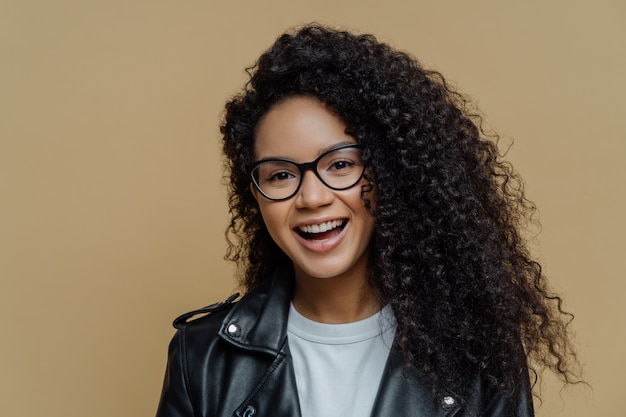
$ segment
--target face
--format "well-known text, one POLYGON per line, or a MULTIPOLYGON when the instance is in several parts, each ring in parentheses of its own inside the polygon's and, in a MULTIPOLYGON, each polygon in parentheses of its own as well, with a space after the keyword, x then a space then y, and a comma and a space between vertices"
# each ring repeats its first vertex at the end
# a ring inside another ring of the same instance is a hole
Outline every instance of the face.
MULTIPOLYGON (((292 198, 281 201, 273 201, 266 198, 251 184, 252 191, 257 201, 265 224, 272 238, 293 262, 297 278, 315 278, 352 277, 365 280, 369 245, 374 227, 374 220, 361 199, 361 187, 366 181, 362 180, 353 187, 345 190, 337 191, 326 187, 312 171, 308 170, 303 175, 301 187, 292 198)), ((312 161, 326 151, 341 145, 356 143, 355 139, 345 133, 346 125, 339 117, 332 113, 317 99, 306 97, 293 97, 277 104, 268 111, 257 125, 254 149, 255 160, 274 158, 284 158, 300 163, 312 161)))

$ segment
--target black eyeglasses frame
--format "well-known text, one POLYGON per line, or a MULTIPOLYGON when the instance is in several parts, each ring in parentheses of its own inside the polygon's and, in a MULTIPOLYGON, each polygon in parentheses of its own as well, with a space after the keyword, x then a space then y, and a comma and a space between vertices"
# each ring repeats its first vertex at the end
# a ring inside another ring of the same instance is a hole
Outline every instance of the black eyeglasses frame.
POLYGON ((339 191, 346 190, 355 186, 363 177, 365 170, 365 166, 363 166, 362 172, 352 185, 344 187, 333 187, 326 183, 317 170, 317 164, 328 154, 338 150, 349 148, 355 148, 363 151, 363 146, 359 144, 347 144, 329 149, 317 157, 314 161, 302 163, 298 163, 292 160, 284 158, 274 158, 264 159, 250 163, 246 167, 247 174, 259 193, 269 200, 274 201, 282 201, 290 199, 297 194, 301 187, 305 172, 311 170, 322 183, 331 190, 339 191), (287 162, 296 166, 300 173, 300 179, 298 185, 292 194, 285 197, 275 198, 268 196, 260 187, 254 177, 253 173, 257 166, 258 166, 266 162, 287 162))

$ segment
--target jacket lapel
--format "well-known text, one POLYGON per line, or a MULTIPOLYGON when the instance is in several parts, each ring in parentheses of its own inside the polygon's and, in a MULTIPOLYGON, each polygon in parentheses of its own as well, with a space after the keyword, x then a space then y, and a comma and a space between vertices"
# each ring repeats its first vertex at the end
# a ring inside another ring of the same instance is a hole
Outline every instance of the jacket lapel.
POLYGON ((271 417, 278 416, 301 417, 301 414, 294 372, 287 346, 285 344, 285 351, 281 352, 258 385, 256 389, 236 411, 235 415, 239 417, 257 417, 266 416, 271 417))
POLYGON ((289 268, 278 272, 258 288, 252 291, 239 301, 224 319, 219 334, 221 338, 251 354, 269 355, 274 358, 264 375, 256 384, 246 399, 235 411, 235 416, 240 417, 280 416, 301 417, 294 371, 287 342, 287 329, 288 315, 293 285, 293 271, 289 268))

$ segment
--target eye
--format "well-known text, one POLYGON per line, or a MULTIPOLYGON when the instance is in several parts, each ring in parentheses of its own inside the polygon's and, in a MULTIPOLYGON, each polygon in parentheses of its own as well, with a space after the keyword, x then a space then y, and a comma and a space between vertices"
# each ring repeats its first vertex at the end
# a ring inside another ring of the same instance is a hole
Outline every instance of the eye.
POLYGON ((330 175, 337 176, 341 176, 349 174, 355 169, 356 163, 355 161, 348 159, 338 159, 331 160, 326 166, 325 171, 330 175))
POLYGON ((321 172, 326 172, 322 175, 340 176, 349 175, 363 166, 361 155, 361 150, 354 147, 345 147, 333 150, 329 152, 322 158, 318 164, 321 172))
POLYGON ((292 179, 296 177, 293 173, 286 171, 281 171, 273 173, 265 180, 268 182, 277 182, 284 181, 292 179))
POLYGON ((267 161, 257 166, 254 173, 260 185, 275 187, 280 187, 298 180, 300 173, 297 167, 292 163, 284 161, 267 161))
POLYGON ((342 170, 350 168, 355 165, 353 161, 344 160, 340 160, 338 161, 334 161, 331 165, 329 169, 332 170, 342 170))

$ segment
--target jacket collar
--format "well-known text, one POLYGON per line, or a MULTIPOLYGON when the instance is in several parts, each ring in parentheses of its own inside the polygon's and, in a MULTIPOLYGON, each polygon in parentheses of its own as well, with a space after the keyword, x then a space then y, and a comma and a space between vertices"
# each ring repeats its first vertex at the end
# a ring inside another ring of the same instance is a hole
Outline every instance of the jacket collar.
POLYGON ((245 295, 232 309, 223 321, 219 333, 220 337, 230 343, 243 349, 268 353, 276 356, 284 346, 286 340, 288 315, 293 289, 293 267, 279 268, 272 276, 265 280, 256 288, 245 295))

